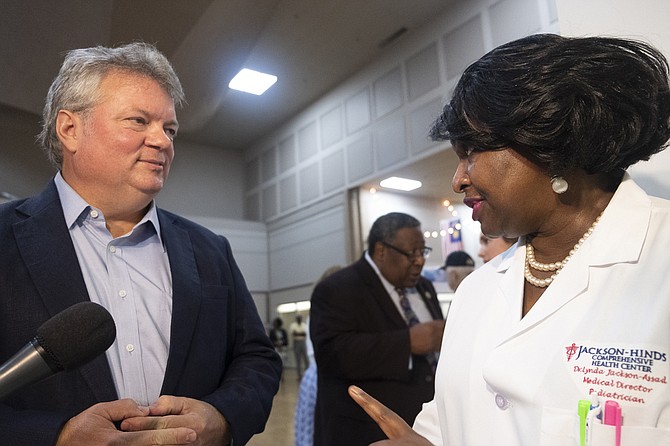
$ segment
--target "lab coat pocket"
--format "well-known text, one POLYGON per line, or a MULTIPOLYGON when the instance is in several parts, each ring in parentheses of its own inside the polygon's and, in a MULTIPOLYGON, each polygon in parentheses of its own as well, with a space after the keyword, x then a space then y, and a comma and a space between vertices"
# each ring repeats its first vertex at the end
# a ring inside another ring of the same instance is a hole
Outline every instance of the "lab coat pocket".
POLYGON ((544 407, 542 413, 540 446, 562 446, 579 445, 579 419, 575 411, 570 411, 558 408, 544 407))
MULTIPOLYGON (((670 446, 670 430, 652 427, 642 426, 624 426, 621 427, 621 437, 620 446, 670 446)), ((591 446, 611 446, 616 444, 616 434, 614 426, 597 423, 591 428, 591 434, 588 445, 591 446)))

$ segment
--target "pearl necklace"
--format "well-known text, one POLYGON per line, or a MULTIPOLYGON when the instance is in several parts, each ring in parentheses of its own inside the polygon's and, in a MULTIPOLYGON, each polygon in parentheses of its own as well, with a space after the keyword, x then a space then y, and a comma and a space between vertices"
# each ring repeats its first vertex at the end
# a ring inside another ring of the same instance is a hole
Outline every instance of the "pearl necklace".
POLYGON ((578 241, 565 258, 561 261, 550 263, 540 263, 535 258, 533 245, 529 242, 525 243, 526 251, 524 270, 524 278, 532 285, 543 289, 551 284, 557 275, 563 268, 574 254, 582 245, 585 241, 593 232, 602 215, 602 211, 600 214, 582 237, 578 241), (554 273, 549 277, 542 279, 536 277, 531 273, 531 268, 540 271, 548 272, 553 271, 554 273))

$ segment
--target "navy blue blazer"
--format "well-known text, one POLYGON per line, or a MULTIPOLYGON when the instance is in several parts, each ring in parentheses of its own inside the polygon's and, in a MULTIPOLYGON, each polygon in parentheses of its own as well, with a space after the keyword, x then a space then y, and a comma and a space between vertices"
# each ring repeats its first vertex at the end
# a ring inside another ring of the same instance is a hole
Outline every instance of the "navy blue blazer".
MULTIPOLYGON (((411 425, 424 402, 430 401, 434 394, 434 373, 424 356, 412 355, 412 369, 409 369, 410 348, 409 329, 407 323, 394 304, 376 273, 364 257, 331 275, 316 285, 311 297, 310 334, 314 347, 318 378, 314 441, 314 446, 363 446, 386 437, 373 420, 348 396, 347 389, 349 385, 357 385, 398 414, 411 425)), ((416 288, 433 319, 444 319, 433 284, 421 276, 416 288)))
MULTIPOLYGON (((281 371, 281 361, 269 340, 242 275, 237 266, 227 240, 196 224, 164 210, 158 210, 161 233, 168 254, 173 283, 173 307, 168 361, 161 394, 190 397, 210 403, 222 413, 230 424, 235 444, 245 444, 253 434, 262 431, 270 412, 273 397, 278 389, 281 371)), ((53 180, 39 196, 0 205, 0 365, 34 337, 39 325, 69 306, 89 299, 79 262, 67 228, 55 185, 53 180)), ((101 355, 75 371, 62 372, 12 394, 0 403, 0 437, 3 443, 21 445, 53 445, 61 427, 69 418, 96 403, 118 399, 106 355, 101 355)))

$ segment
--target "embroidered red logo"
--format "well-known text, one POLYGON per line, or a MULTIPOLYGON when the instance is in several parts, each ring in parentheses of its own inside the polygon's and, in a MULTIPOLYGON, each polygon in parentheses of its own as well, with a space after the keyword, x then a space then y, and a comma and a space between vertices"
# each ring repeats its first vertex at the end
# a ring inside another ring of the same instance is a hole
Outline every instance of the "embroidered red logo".
POLYGON ((567 362, 568 360, 569 362, 572 358, 577 352, 579 348, 575 343, 571 343, 573 344, 570 346, 565 347, 566 349, 567 362))

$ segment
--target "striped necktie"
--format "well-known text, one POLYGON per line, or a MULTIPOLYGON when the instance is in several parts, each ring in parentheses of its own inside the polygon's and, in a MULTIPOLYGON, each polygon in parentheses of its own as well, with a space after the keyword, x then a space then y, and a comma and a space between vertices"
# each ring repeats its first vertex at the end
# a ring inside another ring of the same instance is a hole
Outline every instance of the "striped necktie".
POLYGON ((409 301, 403 288, 396 288, 396 292, 398 293, 399 297, 400 304, 404 314, 404 316, 408 324, 411 328, 414 325, 419 323, 419 320, 411 306, 409 301))
MULTIPOLYGON (((404 288, 397 287, 395 289, 399 296, 400 305, 403 311, 404 315, 409 327, 417 324, 420 322, 416 314, 412 308, 408 298, 407 297, 404 288)), ((436 353, 430 353, 425 356, 432 370, 433 374, 435 373, 438 358, 436 353)))

